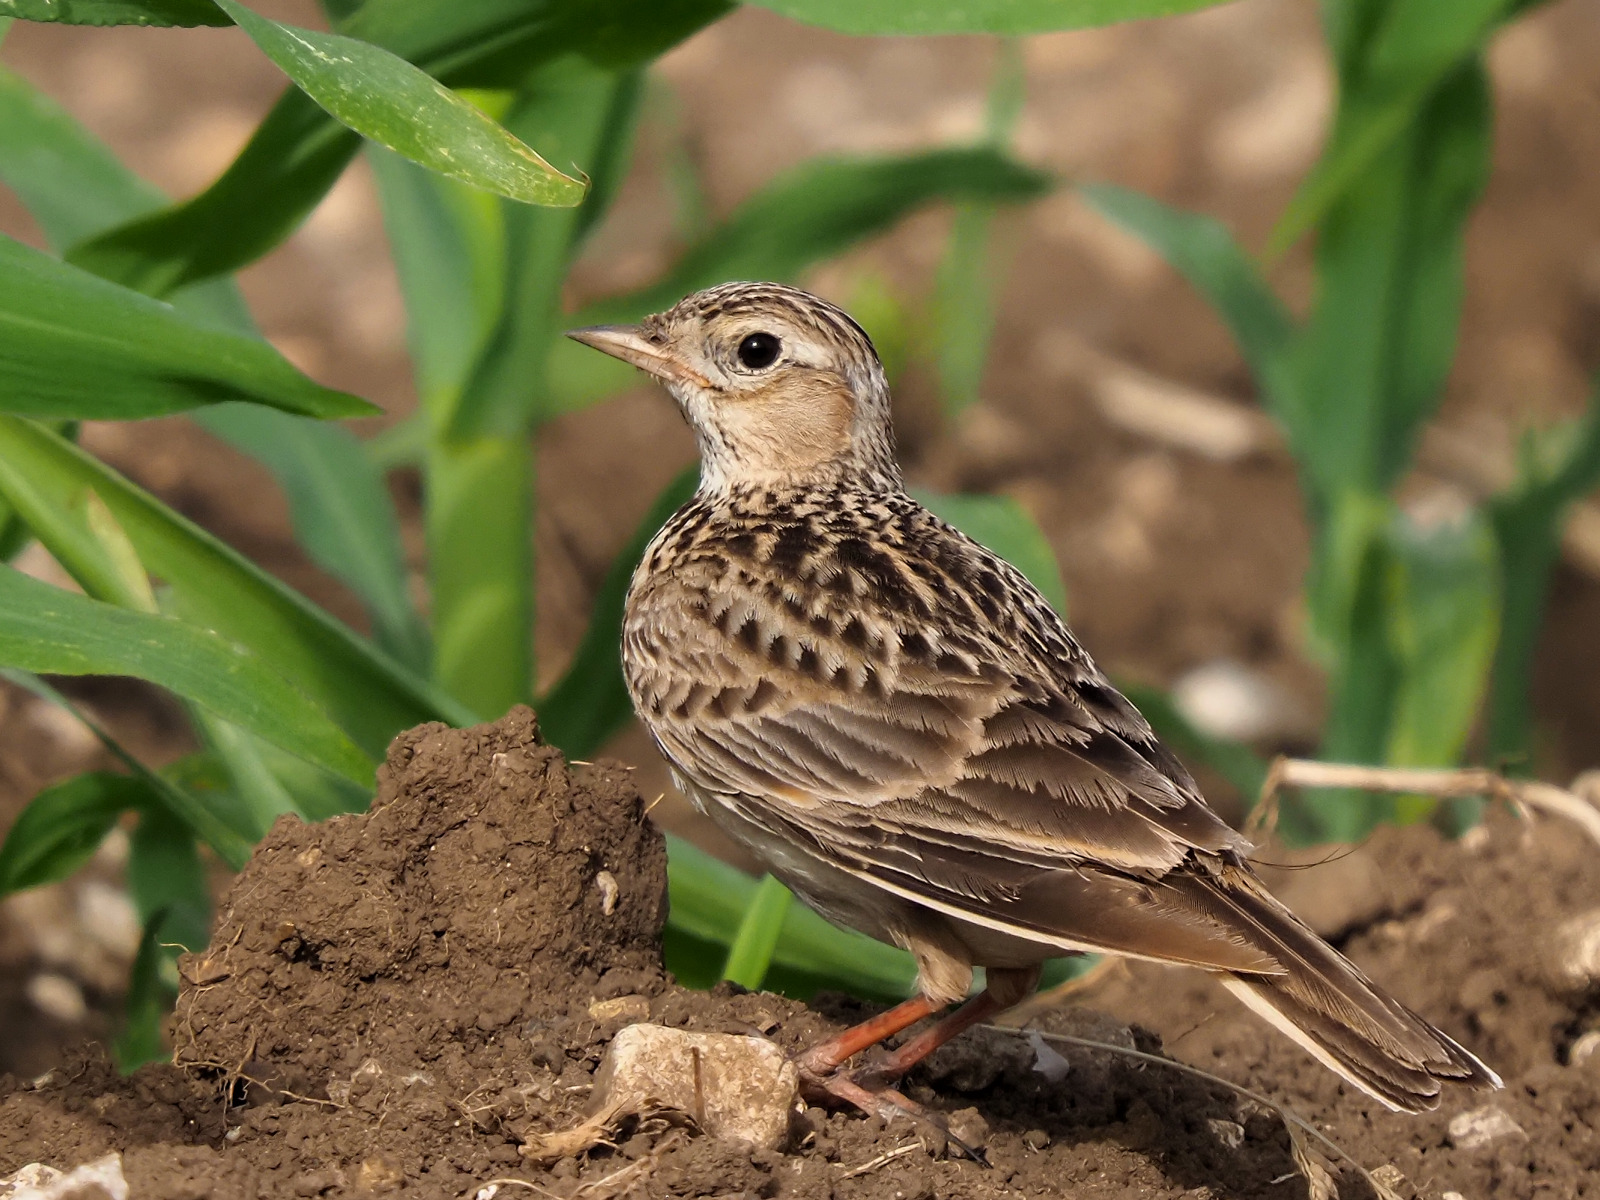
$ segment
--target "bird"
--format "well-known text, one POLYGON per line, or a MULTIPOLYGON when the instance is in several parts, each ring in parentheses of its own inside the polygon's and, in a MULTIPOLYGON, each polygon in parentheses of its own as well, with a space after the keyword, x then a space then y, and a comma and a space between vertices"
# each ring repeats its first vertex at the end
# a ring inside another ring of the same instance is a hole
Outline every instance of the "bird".
POLYGON ((1062 618, 1021 572, 908 495, 896 456, 887 379, 870 337, 842 308, 790 285, 736 281, 700 291, 637 324, 582 327, 566 336, 640 368, 666 386, 693 430, 701 465, 697 490, 650 541, 627 590, 620 652, 632 706, 690 802, 823 918, 910 951, 919 972, 912 998, 805 1051, 796 1061, 809 1092, 884 1115, 915 1108, 893 1085, 912 1065, 952 1036, 1017 1004, 1037 987, 1043 961, 1068 954, 1108 954, 1202 969, 1338 1076, 1391 1109, 1413 1113, 1437 1107, 1444 1082, 1498 1088, 1499 1077, 1468 1050, 1377 986, 1270 894, 1250 866, 1251 844, 1210 809, 1191 775, 1089 656, 1062 618), (944 1017, 867 1066, 850 1070, 851 1058, 928 1017, 944 1017), (986 987, 967 999, 980 965, 986 987))

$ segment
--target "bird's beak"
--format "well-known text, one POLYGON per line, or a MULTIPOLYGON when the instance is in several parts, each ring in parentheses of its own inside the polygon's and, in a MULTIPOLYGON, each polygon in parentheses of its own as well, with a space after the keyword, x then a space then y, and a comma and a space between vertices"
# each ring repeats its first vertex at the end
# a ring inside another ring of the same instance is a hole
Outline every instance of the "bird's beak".
POLYGON ((650 341, 638 325, 601 325, 566 331, 566 336, 637 367, 668 383, 684 383, 709 388, 710 382, 678 358, 650 341))

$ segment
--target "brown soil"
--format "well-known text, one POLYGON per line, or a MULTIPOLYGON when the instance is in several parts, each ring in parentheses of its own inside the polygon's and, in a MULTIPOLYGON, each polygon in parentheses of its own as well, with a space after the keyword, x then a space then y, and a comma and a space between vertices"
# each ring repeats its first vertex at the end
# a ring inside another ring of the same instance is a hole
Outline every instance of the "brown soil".
MULTIPOLYGON (((792 1051, 861 1013, 854 1001, 821 1001, 815 1010, 775 995, 681 990, 661 968, 658 932, 665 909, 665 853, 624 766, 570 766, 538 740, 534 715, 521 709, 496 724, 463 731, 425 725, 395 740, 371 813, 309 826, 283 818, 232 886, 209 950, 182 961, 186 984, 173 1024, 178 1059, 120 1079, 94 1047, 37 1080, 0 1079, 0 1176, 36 1160, 64 1168, 119 1150, 133 1196, 578 1196, 988 1197, 1065 1194, 1094 1197, 1287 1197, 1307 1194, 1282 1124, 1271 1110, 1180 1071, 1069 1047, 1067 1077, 1051 1082, 1030 1043, 1015 1033, 979 1032, 949 1047, 910 1078, 909 1091, 985 1144, 988 1165, 931 1154, 914 1129, 813 1109, 797 1116, 791 1152, 750 1154, 664 1125, 620 1129, 614 1145, 538 1168, 519 1154, 523 1135, 571 1125, 587 1105, 591 1075, 611 1035, 636 1019, 701 1030, 766 1033, 792 1051)), ((1449 1125, 1486 1098, 1453 1092, 1438 1113, 1407 1119, 1349 1091, 1194 975, 1145 967, 1109 976, 1075 1009, 1048 1014, 1040 1027, 1161 1051, 1243 1082, 1301 1113, 1402 1196, 1584 1197, 1600 1194, 1600 1059, 1573 1050, 1600 1022, 1599 994, 1565 974, 1561 931, 1575 915, 1600 913, 1594 849, 1563 827, 1494 819, 1482 835, 1449 845, 1424 828, 1385 832, 1359 854, 1375 885, 1337 911, 1302 893, 1316 871, 1288 875, 1325 926, 1345 925, 1343 946, 1377 978, 1481 1052, 1506 1075, 1507 1089, 1487 1100, 1519 1128, 1475 1149, 1449 1125)), ((1353 1176, 1342 1194, 1366 1194, 1353 1176)))

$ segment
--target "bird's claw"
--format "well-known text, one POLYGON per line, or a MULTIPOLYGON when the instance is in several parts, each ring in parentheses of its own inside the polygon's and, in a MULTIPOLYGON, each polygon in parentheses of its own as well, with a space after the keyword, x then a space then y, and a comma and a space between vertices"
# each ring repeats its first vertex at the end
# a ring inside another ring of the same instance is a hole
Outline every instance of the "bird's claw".
POLYGON ((974 1147, 952 1132, 943 1117, 912 1100, 890 1084, 892 1078, 870 1064, 854 1071, 846 1071, 838 1067, 819 1067, 806 1063, 806 1055, 795 1060, 799 1071, 801 1095, 809 1102, 825 1106, 849 1106, 887 1122, 901 1116, 932 1131, 945 1148, 982 1165, 988 1164, 981 1149, 974 1147))

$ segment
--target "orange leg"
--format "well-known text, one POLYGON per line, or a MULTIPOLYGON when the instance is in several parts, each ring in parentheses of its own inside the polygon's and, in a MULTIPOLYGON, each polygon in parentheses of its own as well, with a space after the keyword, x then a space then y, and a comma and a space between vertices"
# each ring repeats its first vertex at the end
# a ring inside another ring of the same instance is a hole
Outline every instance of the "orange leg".
POLYGON ((848 1029, 810 1049, 796 1061, 803 1075, 821 1077, 829 1074, 852 1056, 886 1039, 940 1010, 919 995, 848 1029))
POLYGON ((858 1077, 858 1083, 870 1080, 895 1081, 934 1051, 959 1034, 1011 1006, 986 989, 883 1058, 867 1067, 858 1077))

